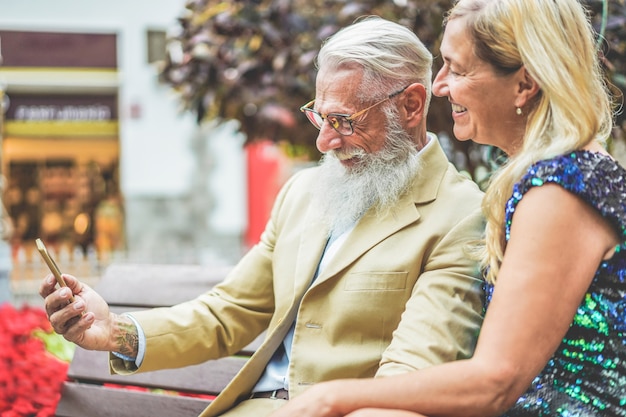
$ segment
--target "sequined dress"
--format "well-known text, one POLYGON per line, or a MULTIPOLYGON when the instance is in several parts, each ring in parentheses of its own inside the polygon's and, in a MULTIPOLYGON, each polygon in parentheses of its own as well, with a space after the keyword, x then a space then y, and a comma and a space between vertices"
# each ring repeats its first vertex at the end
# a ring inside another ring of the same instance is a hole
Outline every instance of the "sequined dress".
MULTIPOLYGON (((556 352, 528 390, 504 416, 508 417, 557 416, 561 417, 610 416, 626 416, 626 170, 605 155, 583 151, 578 151, 534 164, 515 187, 506 207, 506 239, 510 237, 510 226, 515 208, 526 192, 534 187, 549 183, 556 183, 596 208, 601 215, 610 222, 620 237, 621 243, 616 247, 614 255, 600 264, 569 329, 556 352)), ((486 309, 491 298, 494 286, 487 284, 486 309)))

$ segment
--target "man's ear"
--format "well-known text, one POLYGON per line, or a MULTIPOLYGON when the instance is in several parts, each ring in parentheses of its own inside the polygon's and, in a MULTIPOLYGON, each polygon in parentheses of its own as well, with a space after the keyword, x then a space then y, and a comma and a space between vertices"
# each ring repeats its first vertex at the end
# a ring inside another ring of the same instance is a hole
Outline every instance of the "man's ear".
POLYGON ((540 87, 524 66, 522 66, 518 71, 516 75, 518 77, 517 90, 517 97, 515 101, 515 106, 521 108, 532 102, 533 98, 539 93, 540 87))
POLYGON ((404 91, 403 107, 408 127, 414 127, 421 123, 426 118, 424 112, 426 105, 426 89, 421 83, 413 83, 404 91))

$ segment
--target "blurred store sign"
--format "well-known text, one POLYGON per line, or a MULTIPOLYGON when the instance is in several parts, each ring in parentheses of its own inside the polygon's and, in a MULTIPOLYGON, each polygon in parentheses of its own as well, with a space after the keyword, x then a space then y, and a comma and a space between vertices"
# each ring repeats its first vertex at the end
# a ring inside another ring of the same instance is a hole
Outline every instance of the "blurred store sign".
POLYGON ((118 131, 118 110, 116 94, 89 95, 37 94, 19 94, 11 93, 10 98, 10 105, 6 112, 5 134, 9 136, 55 136, 59 135, 68 136, 109 136, 116 135, 118 131))

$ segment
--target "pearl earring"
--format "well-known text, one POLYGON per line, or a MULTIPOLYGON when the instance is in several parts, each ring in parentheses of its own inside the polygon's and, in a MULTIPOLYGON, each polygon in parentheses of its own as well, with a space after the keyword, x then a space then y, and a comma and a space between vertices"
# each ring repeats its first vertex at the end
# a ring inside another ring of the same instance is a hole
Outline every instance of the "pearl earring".
POLYGON ((517 107, 516 110, 516 114, 520 116, 523 114, 522 109, 519 107, 517 107))

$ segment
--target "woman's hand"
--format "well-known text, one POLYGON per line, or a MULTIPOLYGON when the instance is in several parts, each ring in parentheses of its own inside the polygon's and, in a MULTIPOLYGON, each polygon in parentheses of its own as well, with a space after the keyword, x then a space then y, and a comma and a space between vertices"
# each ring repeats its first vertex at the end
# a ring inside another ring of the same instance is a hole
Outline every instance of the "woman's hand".
POLYGON ((372 408, 358 408, 364 403, 362 399, 359 400, 359 384, 369 384, 367 379, 359 380, 337 380, 316 384, 300 395, 290 400, 282 407, 273 413, 270 417, 291 417, 295 416, 302 417, 426 417, 421 414, 409 411, 394 409, 372 408))
POLYGON ((316 384, 300 395, 290 400, 282 407, 273 413, 270 417, 291 417, 295 416, 302 417, 343 417, 344 414, 338 411, 334 405, 334 400, 339 393, 333 390, 333 385, 341 385, 340 381, 333 381, 316 384))

